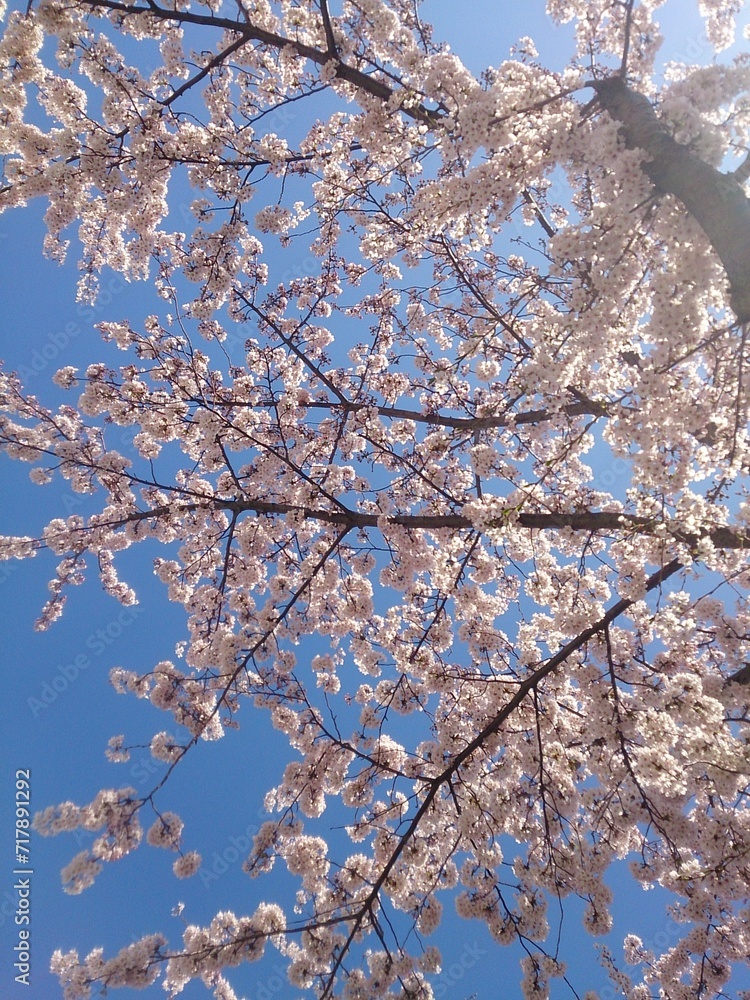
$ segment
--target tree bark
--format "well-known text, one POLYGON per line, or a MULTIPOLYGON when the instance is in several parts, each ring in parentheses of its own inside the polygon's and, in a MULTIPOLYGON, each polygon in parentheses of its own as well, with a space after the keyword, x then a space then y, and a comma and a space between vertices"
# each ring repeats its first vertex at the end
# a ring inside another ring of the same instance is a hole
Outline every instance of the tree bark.
MULTIPOLYGON (((356 528, 378 527, 382 522, 416 530, 457 530, 475 527, 472 519, 462 513, 442 514, 386 514, 384 522, 381 515, 354 510, 343 505, 332 509, 317 508, 282 502, 246 499, 226 500, 218 499, 206 505, 240 514, 244 512, 275 515, 298 514, 301 518, 356 528)), ((508 523, 539 531, 567 529, 584 532, 618 532, 653 536, 660 532, 658 519, 628 513, 588 511, 553 513, 538 513, 509 511, 508 523)), ((750 549, 750 534, 727 527, 716 527, 697 532, 684 530, 677 524, 666 523, 665 539, 684 543, 693 548, 705 537, 718 549, 750 549)), ((132 515, 130 519, 147 519, 172 510, 168 505, 161 508, 132 515)), ((502 527, 505 519, 499 518, 488 523, 488 527, 502 527)), ((191 504, 179 509, 196 510, 201 504, 191 504)))
POLYGON ((658 190, 676 196, 704 231, 724 266, 730 286, 730 305, 741 323, 750 322, 750 203, 740 182, 732 174, 725 174, 703 161, 686 146, 675 141, 661 122, 648 99, 643 95, 630 89, 621 77, 615 76, 608 79, 590 82, 598 97, 600 104, 621 127, 621 132, 629 149, 641 149, 647 156, 642 163, 643 170, 658 190))

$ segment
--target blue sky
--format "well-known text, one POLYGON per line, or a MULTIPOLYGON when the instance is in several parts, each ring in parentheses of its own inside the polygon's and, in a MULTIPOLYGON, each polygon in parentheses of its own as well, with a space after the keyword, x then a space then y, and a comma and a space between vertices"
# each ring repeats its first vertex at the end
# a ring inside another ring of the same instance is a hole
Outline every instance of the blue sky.
MULTIPOLYGON (((129 785, 146 792, 161 771, 146 749, 134 753, 130 763, 113 767, 103 756, 108 738, 117 732, 146 745, 155 731, 169 727, 169 719, 142 701, 115 695, 107 679, 114 665, 140 670, 174 654, 174 644, 182 638, 183 613, 167 603, 150 573, 150 553, 141 548, 122 559, 123 576, 136 585, 141 602, 136 609, 123 609, 102 592, 94 578, 71 596, 63 618, 46 633, 35 633, 32 625, 46 597, 45 585, 54 563, 43 556, 29 562, 0 564, 0 611, 6 704, 0 777, 0 993, 6 997, 54 998, 60 992, 46 968, 52 949, 77 947, 82 954, 101 944, 109 955, 141 934, 163 931, 176 944, 183 924, 170 911, 182 899, 189 922, 205 923, 221 908, 250 913, 262 898, 275 898, 276 880, 248 880, 239 867, 261 817, 262 794, 279 778, 288 749, 263 716, 245 713, 242 730, 192 752, 172 777, 160 805, 180 812, 186 821, 185 847, 201 851, 205 866, 197 878, 179 884, 171 875, 171 854, 144 848, 125 861, 106 867, 94 886, 76 898, 62 893, 59 869, 88 843, 71 837, 32 840, 32 989, 13 983, 12 948, 16 940, 12 837, 13 782, 16 769, 30 769, 33 810, 67 799, 88 802, 100 788, 129 785)), ((75 305, 75 254, 61 267, 41 257, 43 205, 0 216, 0 355, 46 403, 61 397, 49 380, 58 367, 105 359, 108 354, 91 325, 101 319, 137 318, 159 308, 145 286, 130 286, 115 276, 106 277, 99 302, 92 308, 75 305)), ((476 72, 507 57, 510 44, 523 33, 534 37, 543 60, 565 62, 568 33, 550 35, 541 2, 476 0, 460 5, 427 0, 423 16, 436 24, 435 38, 449 40, 454 51, 476 72)), ((449 916, 435 942, 443 948, 445 970, 437 980, 437 996, 457 1000, 519 997, 517 954, 495 946, 481 927, 449 916)), ((29 482, 27 465, 4 461, 0 531, 35 535, 50 517, 87 509, 60 481, 40 490, 29 482)), ((624 892, 625 878, 617 873, 609 881, 616 888, 615 931, 636 930, 660 948, 677 939, 656 893, 624 892)), ((694 3, 668 2, 665 12, 666 56, 700 59, 708 52, 694 3)), ((572 979, 581 992, 606 982, 574 905, 564 917, 572 979)), ((273 955, 262 963, 244 967, 233 979, 239 994, 253 1000, 295 995, 285 982, 280 958, 273 955)), ((123 997, 163 996, 158 985, 145 992, 120 991, 123 997)), ((182 994, 187 1000, 208 995, 195 983, 182 994)), ((285 269, 295 264, 288 252, 276 264, 285 269)), ((288 894, 292 885, 282 879, 277 891, 288 894)))

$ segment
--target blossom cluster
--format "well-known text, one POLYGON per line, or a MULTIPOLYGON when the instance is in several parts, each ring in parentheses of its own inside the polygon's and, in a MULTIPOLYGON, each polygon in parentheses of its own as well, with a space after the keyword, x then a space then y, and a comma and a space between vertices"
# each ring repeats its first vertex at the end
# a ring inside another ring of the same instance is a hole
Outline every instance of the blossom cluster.
MULTIPOLYGON (((1 209, 47 197, 47 252, 62 259, 70 226, 78 223, 82 299, 93 299, 103 270, 152 281, 165 313, 98 323, 108 360, 60 367, 53 379, 61 405, 45 406, 11 372, 0 372, 0 444, 10 459, 26 462, 39 488, 63 478, 82 505, 26 536, 1 539, 0 558, 56 557, 39 628, 50 627, 93 566, 106 593, 127 607, 139 598, 120 574, 125 550, 146 551, 167 599, 184 609, 187 630, 174 659, 110 672, 114 689, 167 713, 176 734, 159 729, 148 746, 167 774, 149 794, 105 789, 84 807, 66 801, 36 816, 41 835, 90 830, 97 838, 62 871, 68 892, 87 890, 103 867, 145 845, 169 851, 178 880, 197 873, 201 856, 182 847, 183 819, 161 803, 173 771, 201 740, 236 739, 248 707, 265 713, 290 746, 243 870, 254 877, 284 869, 300 887, 290 907, 264 901, 249 917, 224 910, 171 947, 160 934, 133 943, 113 958, 56 953, 52 964, 69 1000, 87 999, 95 987, 164 985, 173 997, 197 979, 219 1000, 232 1000, 231 968, 261 959, 269 942, 283 954, 294 988, 356 1000, 431 998, 441 953, 422 941, 439 930, 447 905, 520 953, 523 996, 545 998, 566 969, 545 943, 553 934, 550 899, 581 898, 585 930, 599 936, 613 926, 609 866, 628 859, 635 883, 669 890, 684 935, 659 955, 629 936, 624 951, 641 982, 603 962, 630 997, 717 995, 747 957, 748 697, 739 676, 750 656, 747 329, 732 311, 732 282, 717 246, 726 217, 706 228, 648 174, 642 151, 591 87, 615 63, 637 100, 658 97, 655 130, 712 171, 750 144, 749 60, 658 71, 657 1, 548 0, 550 17, 574 25, 576 50, 563 71, 543 68, 530 38, 480 79, 429 34, 409 0, 359 0, 334 13, 314 0, 254 2, 235 23, 218 3, 124 4, 47 1, 9 17, 0 45, 1 209), (275 131, 288 108, 317 110, 282 137, 275 131), (171 212, 174 183, 197 196, 171 212), (199 25, 206 43, 190 52, 199 25)), ((737 4, 699 2, 718 52, 729 43, 737 4)), ((129 760, 127 735, 117 733, 106 748, 113 765, 129 760)))

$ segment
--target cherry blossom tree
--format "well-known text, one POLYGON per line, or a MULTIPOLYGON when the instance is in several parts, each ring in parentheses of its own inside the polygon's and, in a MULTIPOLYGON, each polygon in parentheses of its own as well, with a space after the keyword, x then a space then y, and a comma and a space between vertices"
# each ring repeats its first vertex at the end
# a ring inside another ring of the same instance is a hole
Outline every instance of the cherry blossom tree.
MULTIPOLYGON (((35 537, 4 537, 3 558, 58 557, 39 628, 49 627, 90 564, 113 598, 129 606, 138 596, 118 574, 118 553, 141 542, 171 600, 185 607, 187 631, 172 660, 111 672, 114 688, 161 708, 169 718, 150 746, 167 774, 146 796, 124 786, 45 809, 34 822, 42 835, 85 828, 98 836, 62 873, 69 892, 85 891, 102 867, 147 844, 174 852, 177 878, 193 875, 201 863, 169 798, 169 777, 200 740, 237 739, 251 709, 266 713, 290 743, 289 761, 265 800, 268 816, 244 865, 269 899, 247 916, 222 911, 206 926, 188 925, 181 942, 154 934, 112 956, 56 953, 52 962, 68 1000, 161 979, 171 997, 196 978, 217 998, 234 998, 231 969, 275 946, 286 958, 290 983, 324 998, 430 997, 441 954, 429 940, 446 906, 486 926, 499 945, 521 944, 523 995, 542 998, 566 969, 548 929, 550 901, 585 900, 585 929, 599 935, 611 927, 610 865, 629 862, 635 883, 669 889, 682 938, 658 954, 631 935, 612 981, 631 1000, 720 997, 750 954, 748 772, 750 501, 747 496, 750 296, 750 57, 662 65, 657 0, 547 0, 551 20, 575 25, 575 49, 562 72, 541 66, 532 39, 517 40, 509 59, 477 78, 433 36, 412 0, 38 0, 7 14, 0 49, 4 210, 47 199, 45 252, 61 260, 76 238, 82 301, 94 301, 103 272, 155 283, 154 313, 140 326, 114 314, 97 329, 122 352, 122 365, 63 366, 53 378, 71 401, 54 409, 28 393, 13 372, 2 373, 2 446, 40 485, 62 476, 93 511, 54 519, 35 537), (273 902, 275 864, 300 880, 295 908, 273 902), (279 277, 280 249, 304 245, 316 267, 279 277), (603 489, 596 470, 618 458, 629 475, 622 490, 603 489), (112 447, 113 432, 134 428, 133 451, 112 447), (334 813, 350 847, 329 836, 334 813), (189 212, 174 206, 189 189, 189 212)), ((739 0, 699 0, 715 53, 732 45, 739 0)), ((114 763, 128 759, 127 736, 113 735, 108 753, 114 763)))

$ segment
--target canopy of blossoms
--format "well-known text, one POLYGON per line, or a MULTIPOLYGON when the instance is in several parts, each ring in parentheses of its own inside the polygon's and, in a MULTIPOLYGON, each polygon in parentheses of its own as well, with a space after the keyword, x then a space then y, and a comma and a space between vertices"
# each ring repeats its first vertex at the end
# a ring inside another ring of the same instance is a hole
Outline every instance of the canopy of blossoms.
MULTIPOLYGON (((611 975, 631 1000, 717 997, 750 956, 747 667, 750 657, 748 443, 750 291, 750 56, 699 65, 660 63, 659 0, 547 0, 549 17, 575 26, 575 48, 562 72, 543 67, 529 38, 479 79, 434 38, 413 0, 39 0, 6 15, 0 47, 0 209, 46 198, 47 253, 62 260, 73 238, 83 301, 94 301, 103 272, 154 283, 154 314, 141 326, 114 315, 97 328, 122 354, 122 365, 63 366, 54 377, 70 402, 50 409, 7 370, 0 375, 0 443, 41 485, 58 476, 96 505, 92 514, 55 518, 34 537, 3 537, 3 558, 58 557, 39 628, 61 615, 68 588, 91 570, 123 605, 138 597, 118 571, 118 553, 142 543, 171 600, 185 607, 187 634, 174 659, 111 673, 115 689, 149 701, 169 716, 150 748, 168 772, 146 796, 128 787, 101 790, 87 806, 64 802, 37 815, 39 833, 92 830, 97 837, 62 873, 70 893, 86 890, 104 865, 148 844, 175 852, 174 875, 188 878, 201 865, 169 797, 169 776, 199 740, 237 739, 252 710, 265 712, 290 741, 289 762, 265 800, 269 814, 243 867, 255 875, 282 864, 300 883, 294 910, 266 901, 247 916, 224 911, 175 942, 153 934, 112 957, 56 953, 52 963, 69 1000, 161 979, 171 997, 197 978, 220 1000, 234 998, 231 967, 260 958, 269 944, 285 955, 290 983, 320 997, 429 999, 441 954, 429 941, 446 905, 485 925, 498 944, 521 943, 523 994, 542 998, 565 969, 549 933, 549 901, 583 898, 586 930, 601 935, 612 924, 608 866, 625 858, 637 883, 669 889, 683 937, 659 954, 630 936, 624 950, 632 970, 611 975), (279 279, 279 247, 308 247, 316 266, 279 279), (601 488, 596 465, 621 459, 630 480, 618 493, 601 488), (330 810, 345 827, 348 851, 328 840, 330 810), (113 429, 135 429, 133 453, 112 447, 113 429), (177 218, 173 202, 189 190, 190 211, 177 218), (276 134, 288 107, 295 125, 276 134)), ((716 53, 732 45, 739 0, 699 0, 716 53)), ((112 737, 113 762, 127 760, 127 739, 112 737)))

